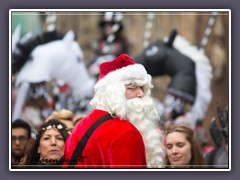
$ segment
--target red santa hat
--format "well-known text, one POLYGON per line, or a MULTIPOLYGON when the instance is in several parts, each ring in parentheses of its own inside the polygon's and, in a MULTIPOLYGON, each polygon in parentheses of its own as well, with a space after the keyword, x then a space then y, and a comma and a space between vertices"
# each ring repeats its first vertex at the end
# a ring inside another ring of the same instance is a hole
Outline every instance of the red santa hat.
POLYGON ((150 83, 151 81, 151 75, 147 74, 146 70, 143 65, 135 63, 133 59, 126 54, 121 54, 120 56, 115 59, 111 61, 105 62, 100 65, 100 73, 98 82, 95 84, 94 89, 95 91, 99 88, 115 82, 118 82, 130 80, 139 80, 144 82, 145 83, 150 83))

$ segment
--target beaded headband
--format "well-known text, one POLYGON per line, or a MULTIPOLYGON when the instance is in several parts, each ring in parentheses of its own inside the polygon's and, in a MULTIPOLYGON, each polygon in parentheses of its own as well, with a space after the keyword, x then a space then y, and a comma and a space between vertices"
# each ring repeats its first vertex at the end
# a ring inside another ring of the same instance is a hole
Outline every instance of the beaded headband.
POLYGON ((42 131, 48 130, 54 128, 58 129, 59 130, 64 129, 65 130, 70 134, 72 133, 65 128, 62 128, 64 127, 60 124, 58 125, 52 124, 54 125, 49 125, 46 127, 41 128, 42 131))

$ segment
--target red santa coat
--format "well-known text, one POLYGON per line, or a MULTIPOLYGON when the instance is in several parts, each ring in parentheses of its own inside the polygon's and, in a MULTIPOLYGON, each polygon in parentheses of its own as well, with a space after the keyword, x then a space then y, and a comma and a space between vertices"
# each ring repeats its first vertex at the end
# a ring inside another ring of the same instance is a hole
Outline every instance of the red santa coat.
MULTIPOLYGON (((137 129, 131 123, 126 120, 121 120, 118 118, 114 118, 103 123, 94 131, 92 135, 89 139, 83 151, 82 155, 79 155, 79 159, 75 168, 145 168, 146 166, 145 148, 143 140, 141 135, 137 129)), ((63 168, 66 168, 78 142, 93 123, 97 121, 101 117, 107 114, 107 111, 97 110, 93 110, 90 115, 89 115, 78 123, 69 137, 66 143, 64 151, 65 156, 65 160, 63 163, 63 168)))

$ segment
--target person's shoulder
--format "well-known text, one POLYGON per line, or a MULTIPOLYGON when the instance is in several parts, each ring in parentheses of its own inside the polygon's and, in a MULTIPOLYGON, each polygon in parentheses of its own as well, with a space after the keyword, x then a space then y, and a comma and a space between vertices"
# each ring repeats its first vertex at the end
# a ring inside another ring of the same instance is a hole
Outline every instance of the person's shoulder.
POLYGON ((91 124, 92 124, 96 121, 103 116, 107 114, 107 112, 105 111, 100 110, 96 109, 93 110, 87 115, 78 123, 75 125, 74 129, 78 129, 82 130, 87 127, 91 126, 91 124))
MULTIPOLYGON (((114 117, 113 115, 113 117, 100 125, 102 127, 103 127, 106 125, 109 129, 110 127, 120 129, 122 128, 126 129, 135 129, 135 127, 128 121, 124 119, 120 119, 119 117, 114 117)), ((108 114, 108 112, 103 110, 95 109, 83 120, 83 124, 86 126, 87 124, 91 124, 93 123, 102 117, 108 114)))
MULTIPOLYGON (((110 133, 117 134, 125 132, 129 132, 131 131, 136 133, 138 131, 135 126, 128 121, 124 119, 120 119, 119 117, 114 117, 100 124, 95 131, 97 132, 95 134, 101 133, 100 134, 110 133)), ((84 132, 95 122, 100 118, 109 113, 106 111, 95 109, 89 115, 79 122, 72 132, 72 137, 74 133, 75 135, 73 136, 81 136, 82 133, 78 133, 80 132, 84 132)))
POLYGON ((139 132, 135 126, 129 122, 129 121, 117 118, 115 118, 110 120, 109 120, 104 123, 103 124, 98 130, 105 133, 108 132, 109 134, 113 134, 113 135, 129 133, 139 134, 139 132))

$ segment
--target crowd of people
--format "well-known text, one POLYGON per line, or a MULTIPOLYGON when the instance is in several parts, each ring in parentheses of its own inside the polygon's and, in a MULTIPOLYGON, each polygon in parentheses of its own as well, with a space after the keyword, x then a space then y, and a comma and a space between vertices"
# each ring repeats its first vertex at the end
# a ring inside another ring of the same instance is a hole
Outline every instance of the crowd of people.
POLYGON ((60 111, 54 111, 44 122, 38 129, 35 139, 31 139, 31 128, 27 122, 22 119, 17 120, 12 123, 12 168, 109 168, 198 168, 208 168, 209 164, 206 163, 195 132, 188 124, 183 123, 174 124, 170 122, 163 127, 158 127, 159 116, 151 94, 152 86, 152 78, 147 72, 143 65, 136 63, 131 57, 126 54, 122 54, 111 61, 105 62, 101 64, 99 78, 94 87, 94 96, 90 102, 93 109, 89 114, 81 116, 75 116, 71 111, 64 109, 60 111))

